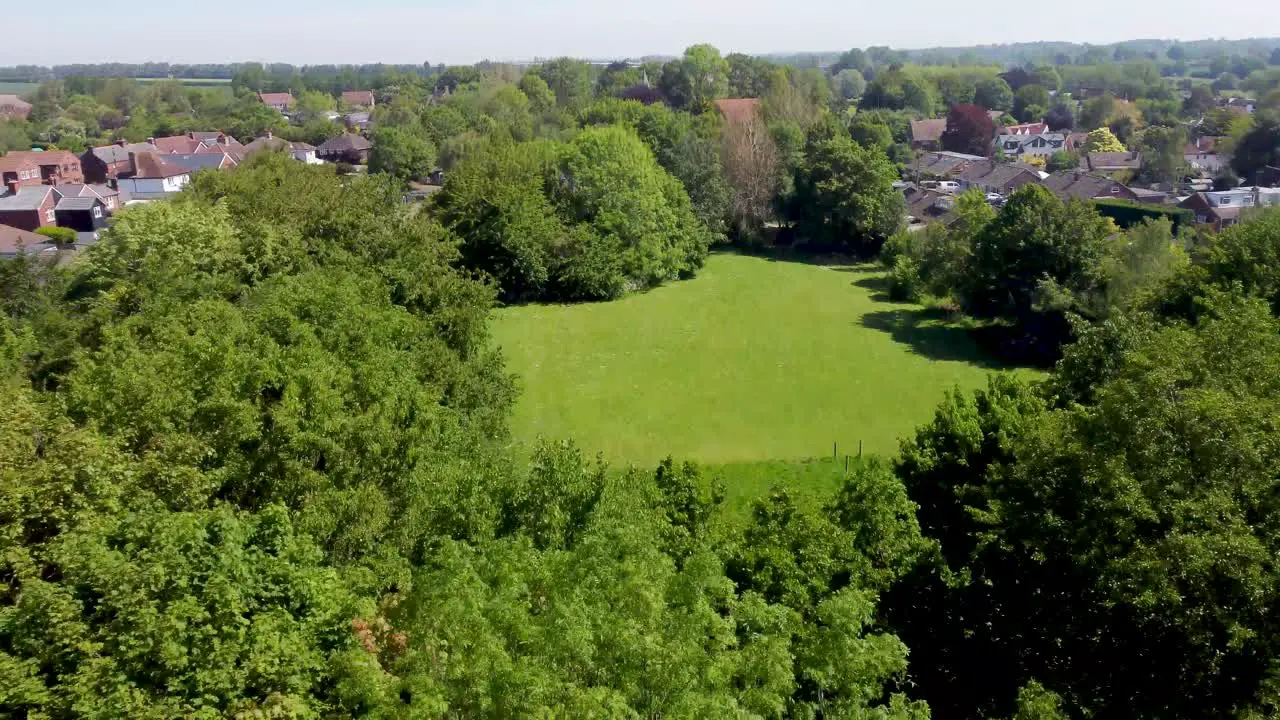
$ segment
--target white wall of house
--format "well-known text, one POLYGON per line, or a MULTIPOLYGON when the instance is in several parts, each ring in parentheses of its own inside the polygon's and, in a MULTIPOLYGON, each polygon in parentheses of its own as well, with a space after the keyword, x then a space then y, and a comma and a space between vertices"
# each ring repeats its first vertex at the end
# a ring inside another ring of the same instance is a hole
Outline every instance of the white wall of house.
POLYGON ((314 150, 295 153, 295 159, 306 164, 323 164, 323 161, 318 159, 314 150))
POLYGON ((166 178, 134 178, 120 179, 119 183, 121 190, 128 190, 131 194, 148 195, 154 195, 180 192, 190 181, 190 175, 184 174, 166 178))

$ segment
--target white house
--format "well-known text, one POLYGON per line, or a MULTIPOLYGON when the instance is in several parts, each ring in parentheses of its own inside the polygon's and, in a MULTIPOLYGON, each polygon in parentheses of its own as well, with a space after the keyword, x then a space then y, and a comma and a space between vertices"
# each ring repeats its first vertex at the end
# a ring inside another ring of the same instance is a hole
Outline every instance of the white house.
POLYGON ((181 191, 190 181, 190 172, 187 168, 167 160, 163 156, 149 152, 131 153, 133 166, 136 170, 127 177, 120 177, 118 181, 120 191, 127 191, 133 200, 149 200, 160 199, 181 191))
POLYGON ((1029 157, 1043 157, 1047 158, 1066 149, 1067 137, 1065 133, 1040 133, 1036 134, 998 135, 995 141, 995 147, 1002 152, 1007 159, 1025 159, 1029 157))
POLYGON ((297 161, 307 164, 324 164, 317 156, 317 148, 305 142, 290 142, 280 138, 276 138, 269 132, 263 137, 259 138, 248 144, 245 148, 246 157, 261 151, 286 152, 297 161))
POLYGON ((1215 208, 1235 207, 1249 208, 1280 205, 1280 188, 1242 187, 1231 190, 1208 192, 1201 193, 1209 205, 1215 208))

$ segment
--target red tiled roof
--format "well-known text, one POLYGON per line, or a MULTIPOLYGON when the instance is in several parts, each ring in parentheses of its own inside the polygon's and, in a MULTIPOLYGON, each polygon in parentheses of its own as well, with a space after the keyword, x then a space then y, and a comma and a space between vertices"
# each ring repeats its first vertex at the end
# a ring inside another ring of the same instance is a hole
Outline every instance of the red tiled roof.
POLYGON ((911 121, 910 126, 912 139, 916 142, 939 142, 947 127, 947 120, 943 118, 941 119, 927 119, 911 121))
POLYGON ((72 163, 79 164, 79 158, 68 151, 62 150, 51 150, 47 151, 11 151, 5 157, 15 157, 27 159, 36 164, 42 166, 72 163))
POLYGON ((188 174, 188 169, 164 159, 162 155, 147 152, 135 154, 135 162, 136 170, 134 177, 144 179, 155 179, 173 177, 188 174))
POLYGON ((719 111, 725 118, 728 123, 734 125, 749 121, 756 116, 760 102, 757 98, 718 99, 715 103, 719 111))
POLYGON ((352 105, 372 105, 374 101, 374 96, 372 91, 364 90, 359 90, 355 91, 344 91, 341 96, 343 102, 352 105))
POLYGON ((5 172, 14 172, 24 168, 30 170, 39 166, 25 157, 14 153, 11 153, 0 158, 0 171, 5 172))
POLYGON ((1009 135, 1034 135, 1043 134, 1049 132, 1048 124, 1041 122, 1036 123, 1027 123, 1000 128, 1000 134, 1009 135))
POLYGON ((167 154, 189 154, 194 152, 199 145, 199 141, 185 135, 168 137, 154 138, 154 144, 159 152, 167 154))
POLYGON ((260 93, 259 97, 264 104, 273 105, 281 105, 292 106, 295 101, 291 93, 260 93))

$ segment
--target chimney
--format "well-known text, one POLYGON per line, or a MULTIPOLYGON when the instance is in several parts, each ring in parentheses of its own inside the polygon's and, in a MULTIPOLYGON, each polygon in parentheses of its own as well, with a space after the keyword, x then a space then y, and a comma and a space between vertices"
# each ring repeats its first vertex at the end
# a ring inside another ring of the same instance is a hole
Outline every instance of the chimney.
POLYGON ((116 145, 120 147, 123 147, 128 144, 128 143, 127 139, 122 138, 116 141, 116 145))
POLYGON ((146 144, 155 145, 155 138, 153 137, 148 137, 146 141, 148 143, 146 144))
POLYGON ((268 141, 269 140, 273 139, 273 134, 271 130, 267 130, 266 133, 265 137, 268 141))

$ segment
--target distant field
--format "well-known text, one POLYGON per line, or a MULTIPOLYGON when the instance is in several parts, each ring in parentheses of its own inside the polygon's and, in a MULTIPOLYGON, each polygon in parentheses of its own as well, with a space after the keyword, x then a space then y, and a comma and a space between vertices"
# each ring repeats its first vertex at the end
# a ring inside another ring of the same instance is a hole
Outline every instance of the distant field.
POLYGON ((493 331, 522 387, 512 426, 518 440, 573 437, 587 453, 602 452, 610 463, 652 465, 666 455, 723 465, 830 456, 835 442, 840 455, 856 454, 860 440, 866 453, 892 454, 901 438, 929 419, 947 388, 977 388, 997 365, 984 355, 966 331, 934 320, 924 308, 888 302, 882 291, 883 275, 872 268, 828 267, 733 255, 715 255, 696 280, 680 282, 610 303, 567 306, 525 306, 498 310, 493 331))
POLYGON ((0 94, 9 94, 24 95, 28 93, 33 92, 40 86, 36 83, 0 81, 0 94))

